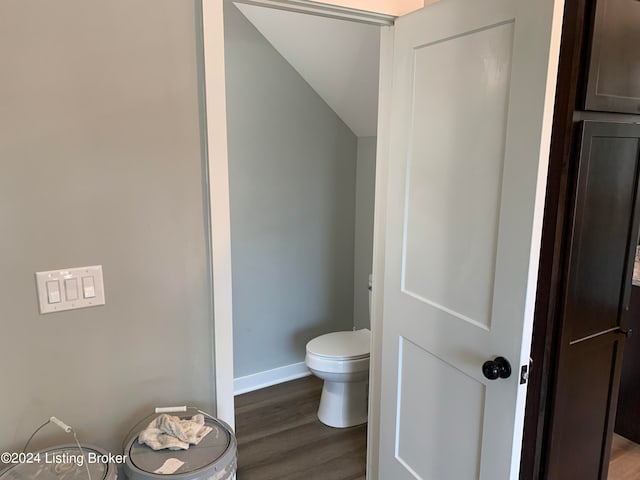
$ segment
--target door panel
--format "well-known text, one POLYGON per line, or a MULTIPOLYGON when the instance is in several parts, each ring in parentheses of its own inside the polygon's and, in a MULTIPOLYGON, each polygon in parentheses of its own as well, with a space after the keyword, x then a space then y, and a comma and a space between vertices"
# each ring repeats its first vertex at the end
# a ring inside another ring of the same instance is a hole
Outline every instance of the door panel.
POLYGON ((620 384, 618 401, 615 424, 615 432, 635 442, 640 444, 640 383, 637 379, 640 379, 640 287, 633 285, 629 312, 624 312, 626 328, 633 329, 634 334, 626 340, 620 384))
POLYGON ((477 379, 469 376, 405 338, 400 337, 399 387, 400 399, 397 412, 398 432, 395 456, 416 478, 434 479, 449 478, 478 478, 480 466, 483 417, 486 389, 485 385, 477 379), (465 452, 453 465, 448 458, 439 454, 444 450, 465 452), (424 378, 437 379, 437 389, 424 382, 424 378), (440 390, 447 391, 451 396, 445 403, 440 390))
POLYGON ((395 21, 390 129, 379 134, 389 140, 382 347, 380 479, 504 480, 517 478, 526 386, 519 383, 520 366, 528 363, 544 193, 562 11, 562 1, 517 2, 510 0, 443 0, 395 21), (482 364, 500 355, 510 359, 514 372, 509 378, 491 381, 483 376, 482 364))
POLYGON ((606 480, 625 338, 621 333, 627 327, 624 313, 630 294, 632 273, 639 228, 638 175, 640 164, 640 126, 629 124, 583 122, 574 215, 570 240, 568 275, 566 281, 553 409, 550 427, 550 444, 546 479, 553 480, 576 478, 583 480, 606 480))
POLYGON ((487 330, 490 326, 507 114, 513 34, 513 23, 501 23, 416 48, 413 60, 413 96, 409 137, 410 144, 406 176, 408 184, 407 189, 403 266, 403 287, 406 293, 435 308, 447 313, 452 321, 464 321, 487 330), (483 80, 485 95, 477 95, 479 78, 483 80), (438 75, 433 74, 434 64, 438 69, 438 75), (466 134, 455 139, 461 131, 466 134))
POLYGON ((567 300, 567 316, 571 330, 570 341, 575 341, 593 334, 619 326, 619 311, 621 298, 627 280, 624 275, 628 260, 628 245, 635 197, 637 159, 640 145, 640 139, 599 136, 591 136, 584 147, 586 151, 581 157, 579 191, 577 195, 574 232, 569 289, 567 300))
POLYGON ((556 425, 557 433, 553 443, 560 447, 553 449, 550 458, 550 480, 564 480, 568 479, 593 480, 607 477, 602 475, 601 467, 608 464, 607 423, 611 409, 611 395, 614 377, 613 373, 619 369, 622 350, 621 345, 622 337, 614 332, 590 341, 580 342, 570 349, 566 357, 568 375, 560 388, 558 399, 554 412, 557 417, 556 425))
POLYGON ((585 106, 586 110, 594 110, 614 112, 640 113, 640 51, 637 47, 640 43, 640 3, 636 0, 597 0, 595 10, 585 106))

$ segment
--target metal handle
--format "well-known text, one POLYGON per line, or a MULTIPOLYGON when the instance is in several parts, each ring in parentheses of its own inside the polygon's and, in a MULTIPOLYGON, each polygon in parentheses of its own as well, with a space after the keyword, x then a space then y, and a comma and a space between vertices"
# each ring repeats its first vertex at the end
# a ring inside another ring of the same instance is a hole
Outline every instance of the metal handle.
POLYGON ((617 332, 618 333, 623 335, 627 338, 630 338, 632 335, 633 331, 632 329, 624 330, 620 328, 619 328, 617 332))
POLYGON ((488 361, 483 364, 482 369, 484 375, 487 379, 491 380, 495 380, 499 378, 505 379, 510 377, 512 371, 511 366, 509 362, 506 358, 502 357, 497 357, 492 361, 488 361))

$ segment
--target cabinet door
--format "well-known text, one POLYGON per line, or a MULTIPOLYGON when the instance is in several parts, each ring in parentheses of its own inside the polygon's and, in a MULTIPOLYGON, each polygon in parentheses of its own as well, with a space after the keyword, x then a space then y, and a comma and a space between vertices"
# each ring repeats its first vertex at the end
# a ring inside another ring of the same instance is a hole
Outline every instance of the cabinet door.
POLYGON ((585 109, 600 111, 632 113, 640 113, 640 0, 598 0, 596 4, 587 86, 585 109))
POLYGON ((632 290, 630 311, 625 312, 628 328, 633 330, 634 335, 627 339, 624 356, 620 385, 615 427, 615 432, 635 442, 640 444, 640 286, 633 286, 632 290))
POLYGON ((625 336, 621 334, 626 327, 623 312, 628 304, 638 227, 638 198, 637 191, 640 154, 640 125, 586 122, 583 126, 569 253, 569 263, 564 292, 558 365, 554 395, 547 479, 552 480, 578 479, 583 480, 606 480, 625 336))

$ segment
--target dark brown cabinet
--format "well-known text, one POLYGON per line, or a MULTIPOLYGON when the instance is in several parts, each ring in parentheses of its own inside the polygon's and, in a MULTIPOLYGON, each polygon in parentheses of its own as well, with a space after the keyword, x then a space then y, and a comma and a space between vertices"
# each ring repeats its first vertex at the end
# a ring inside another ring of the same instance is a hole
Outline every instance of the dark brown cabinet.
POLYGON ((614 112, 640 113, 640 0, 598 0, 596 4, 592 34, 585 106, 586 110, 614 112))
POLYGON ((640 287, 633 285, 629 312, 624 312, 626 327, 634 333, 626 341, 618 401, 615 426, 615 432, 635 442, 640 444, 640 287))
POLYGON ((604 480, 606 476, 614 423, 618 432, 640 431, 640 325, 629 340, 623 333, 634 320, 640 323, 640 288, 630 296, 633 255, 638 235, 638 172, 640 149, 640 0, 565 0, 559 63, 539 269, 521 470, 520 480, 604 480), (638 311, 637 319, 625 311, 631 296, 638 311), (616 404, 619 397, 621 416, 616 420, 616 404))
POLYGON ((640 206, 638 202, 638 174, 640 166, 640 125, 598 122, 583 122, 568 263, 560 329, 560 341, 553 413, 551 417, 549 458, 547 476, 548 480, 605 480, 606 476, 617 402, 617 394, 623 357, 627 319, 624 315, 630 299, 633 264, 638 236, 640 206))

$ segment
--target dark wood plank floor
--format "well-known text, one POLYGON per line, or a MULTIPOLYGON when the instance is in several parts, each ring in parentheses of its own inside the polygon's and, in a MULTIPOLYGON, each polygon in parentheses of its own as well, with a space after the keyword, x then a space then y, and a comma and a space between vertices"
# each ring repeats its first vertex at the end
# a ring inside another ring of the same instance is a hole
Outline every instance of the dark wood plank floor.
POLYGON ((311 375, 301 379, 241 395, 236 397, 236 432, 238 443, 238 480, 364 480, 366 460, 366 425, 342 429, 327 427, 316 418, 323 381, 311 375))
POLYGON ((609 468, 608 480, 636 480, 640 479, 640 445, 633 442, 621 436, 614 434, 613 443, 609 468))

